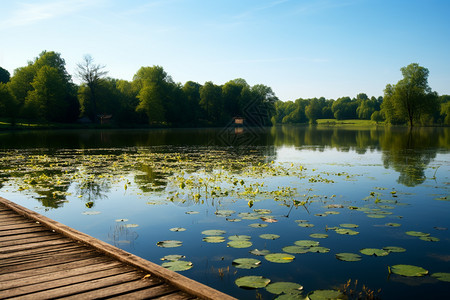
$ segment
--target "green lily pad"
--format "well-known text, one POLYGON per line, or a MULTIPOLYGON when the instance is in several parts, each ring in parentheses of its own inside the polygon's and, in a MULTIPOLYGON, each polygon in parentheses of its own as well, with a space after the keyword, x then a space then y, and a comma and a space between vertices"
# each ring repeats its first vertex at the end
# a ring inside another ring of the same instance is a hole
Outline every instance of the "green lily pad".
POLYGON ((268 250, 264 250, 252 249, 254 250, 248 251, 252 254, 258 256, 264 256, 270 253, 270 251, 268 250))
POLYGON ((238 216, 239 217, 243 219, 250 220, 255 220, 260 218, 260 215, 259 215, 255 213, 239 213, 238 216))
POLYGON ((163 241, 157 242, 157 246, 165 248, 171 248, 178 247, 182 246, 182 242, 181 241, 173 240, 167 240, 163 241))
POLYGON ((184 213, 190 215, 195 214, 199 214, 199 212, 197 211, 188 211, 184 213))
POLYGON ((358 233, 360 232, 356 231, 350 229, 342 228, 338 228, 334 231, 337 233, 343 235, 355 235, 360 234, 358 233))
POLYGON ((431 276, 441 281, 450 282, 450 273, 444 273, 440 272, 442 273, 435 273, 431 274, 431 276))
POLYGON ((115 222, 126 222, 130 220, 127 219, 116 219, 115 222))
POLYGON ((135 228, 140 226, 137 224, 126 224, 125 227, 128 228, 135 228))
POLYGON ((346 228, 356 228, 360 226, 356 224, 341 224, 338 226, 346 228))
POLYGON ((395 274, 404 276, 413 277, 420 277, 428 274, 428 270, 425 270, 424 268, 411 265, 407 265, 399 264, 400 265, 395 265, 390 267, 390 271, 395 274))
POLYGON ((425 241, 436 242, 440 241, 440 239, 435 237, 427 236, 421 236, 420 239, 425 241))
POLYGON ((208 237, 204 237, 202 240, 208 243, 220 243, 225 241, 225 238, 221 236, 206 236, 208 237))
POLYGON ((339 291, 333 290, 318 290, 311 292, 307 295, 309 300, 334 300, 347 299, 347 296, 346 296, 339 291))
POLYGON ((259 237, 263 239, 274 240, 280 238, 280 236, 275 234, 261 234, 259 237))
POLYGON ((389 253, 390 252, 382 249, 372 248, 363 248, 365 249, 361 249, 360 252, 365 255, 372 256, 387 256, 389 253))
POLYGON ((292 246, 287 246, 282 248, 282 250, 285 252, 293 254, 303 254, 309 252, 310 248, 310 247, 292 246))
POLYGON ((430 235, 429 233, 425 233, 416 231, 409 231, 405 233, 408 235, 418 237, 425 237, 430 235))
POLYGON ((230 216, 236 212, 232 210, 217 210, 215 213, 217 216, 226 217, 230 216))
POLYGON ((337 215, 341 213, 337 211, 336 211, 326 211, 325 214, 328 215, 337 215))
POLYGON ((308 223, 299 223, 298 226, 306 228, 314 227, 314 224, 308 223))
POLYGON ((81 214, 86 215, 97 215, 102 213, 99 211, 86 211, 81 214))
POLYGON ((316 233, 308 235, 312 238, 326 238, 329 236, 326 234, 321 234, 316 233))
POLYGON ((240 222, 241 220, 242 219, 233 218, 235 219, 226 218, 226 221, 231 222, 240 222))
POLYGON ((278 263, 288 263, 292 262, 295 258, 295 256, 289 254, 283 253, 273 253, 265 255, 265 259, 271 262, 278 263))
POLYGON ((165 261, 163 260, 175 261, 185 258, 185 256, 183 255, 167 255, 160 259, 162 260, 165 261))
POLYGON ((299 224, 300 223, 307 223, 310 221, 306 220, 295 220, 295 222, 299 224))
POLYGON ((309 252, 316 253, 327 253, 331 250, 329 248, 323 247, 319 247, 315 246, 317 247, 311 247, 309 250, 309 252))
POLYGON ((228 239, 231 240, 250 240, 251 238, 250 236, 246 235, 232 235, 234 236, 229 236, 228 239))
POLYGON ((310 247, 319 246, 320 243, 318 241, 308 240, 300 240, 293 243, 296 245, 302 247, 310 247))
POLYGON ((246 276, 236 279, 235 283, 238 287, 243 288, 251 289, 262 288, 266 287, 270 282, 270 279, 265 278, 261 276, 246 276))
POLYGON ((386 223, 385 226, 392 227, 399 227, 402 225, 398 223, 386 223))
POLYGON ((218 236, 222 235, 226 233, 226 231, 222 230, 204 230, 206 231, 202 231, 203 236, 204 235, 213 236, 218 236))
POLYGON ((360 255, 352 253, 339 253, 335 255, 338 260, 350 262, 359 261, 362 259, 360 255))
POLYGON ((176 228, 172 228, 168 230, 175 232, 179 232, 186 231, 186 228, 178 227, 174 227, 176 228))
POLYGON ((271 210, 267 209, 254 209, 254 212, 258 214, 271 214, 272 212, 271 210))
POLYGON ((247 240, 233 240, 227 243, 228 247, 237 248, 247 248, 252 246, 252 242, 251 242, 247 240))
POLYGON ((383 214, 367 214, 367 217, 372 218, 384 218, 387 216, 383 214))
POLYGON ((272 283, 267 286, 266 290, 270 293, 278 295, 283 294, 283 293, 288 294, 292 292, 298 292, 302 290, 303 286, 299 284, 291 282, 275 282, 277 283, 272 283))
POLYGON ((239 258, 234 260, 233 260, 232 264, 237 268, 244 269, 251 269, 259 267, 261 263, 261 261, 256 259, 248 258, 239 258))
POLYGON ((267 224, 257 223, 253 223, 247 226, 250 226, 248 227, 257 228, 263 228, 268 226, 267 224))
POLYGON ((406 250, 405 248, 393 246, 389 246, 387 247, 383 247, 383 251, 384 250, 391 252, 397 252, 395 253, 405 252, 406 250))
POLYGON ((442 197, 434 198, 435 200, 444 201, 450 201, 450 196, 444 196, 442 197))
POLYGON ((172 271, 176 271, 176 272, 188 270, 192 268, 193 266, 192 262, 186 261, 178 260, 176 261, 170 261, 162 264, 163 267, 168 269, 172 271))

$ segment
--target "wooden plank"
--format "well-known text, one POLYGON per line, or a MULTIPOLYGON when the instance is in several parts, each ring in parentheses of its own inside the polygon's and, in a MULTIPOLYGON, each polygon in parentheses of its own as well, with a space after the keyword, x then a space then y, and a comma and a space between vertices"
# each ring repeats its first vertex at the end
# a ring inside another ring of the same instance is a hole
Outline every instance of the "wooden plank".
POLYGON ((7 231, 11 230, 29 228, 36 227, 40 227, 40 224, 38 224, 34 222, 22 222, 24 223, 8 225, 4 226, 0 226, 0 231, 7 231))
POLYGON ((26 228, 13 230, 7 231, 0 231, 0 237, 4 236, 15 235, 25 233, 44 232, 49 231, 49 229, 42 227, 33 227, 31 228, 26 228))
POLYGON ((41 261, 27 265, 25 269, 23 267, 21 270, 11 269, 9 273, 4 274, 0 274, 0 282, 4 281, 24 278, 58 271, 62 269, 73 269, 86 266, 109 263, 113 260, 105 257, 91 256, 93 257, 81 257, 76 259, 69 257, 55 261, 52 259, 41 260, 41 261))
POLYGON ((199 299, 195 297, 186 293, 182 292, 177 292, 179 293, 167 295, 156 298, 159 300, 182 300, 195 299, 199 299))
MULTIPOLYGON (((132 281, 124 283, 116 284, 116 285, 77 294, 61 298, 63 299, 70 300, 68 299, 75 300, 82 299, 86 300, 90 299, 109 298, 123 294, 128 294, 131 292, 143 289, 145 288, 152 289, 159 285, 164 283, 160 280, 154 279, 148 280, 150 279, 138 280, 132 281)), ((128 299, 132 299, 131 297, 128 299)))
POLYGON ((58 245, 70 244, 74 242, 66 238, 58 238, 60 239, 46 241, 34 242, 23 244, 14 245, 0 248, 0 257, 1 259, 4 254, 6 255, 11 252, 15 253, 20 251, 35 250, 39 250, 43 248, 43 247, 60 246, 58 245))
POLYGON ((44 298, 48 299, 52 299, 80 293, 95 289, 99 287, 105 287, 112 286, 127 281, 132 281, 136 279, 136 272, 120 273, 120 268, 117 270, 111 270, 108 272, 100 272, 94 273, 84 276, 80 276, 80 278, 74 277, 67 279, 56 280, 45 284, 30 285, 25 287, 7 290, 0 294, 0 296, 5 298, 26 300, 28 299, 32 300, 44 298), (107 275, 107 273, 115 275, 107 275))
POLYGON ((43 255, 47 256, 50 255, 57 254, 57 252, 62 250, 65 249, 71 249, 78 248, 79 250, 79 246, 68 243, 69 244, 55 245, 49 246, 38 248, 40 249, 29 249, 21 251, 18 251, 6 253, 0 253, 0 260, 10 258, 28 256, 39 255, 43 255))
POLYGON ((122 295, 115 297, 111 297, 108 299, 117 299, 117 300, 121 299, 125 300, 132 299, 140 299, 153 298, 170 295, 175 295, 175 294, 180 291, 176 289, 172 286, 166 285, 161 285, 150 289, 148 289, 132 292, 122 295))
POLYGON ((40 232, 24 233, 15 235, 3 236, 0 237, 0 243, 4 242, 8 242, 10 241, 26 239, 38 237, 53 236, 57 237, 58 235, 50 231, 42 231, 44 232, 40 232))
POLYGON ((120 272, 132 271, 132 268, 123 268, 121 263, 116 261, 112 261, 103 263, 90 265, 85 265, 74 268, 67 268, 63 265, 59 265, 59 268, 49 273, 45 274, 38 274, 15 279, 10 279, 3 281, 0 287, 0 291, 10 289, 16 288, 28 285, 34 285, 48 282, 52 281, 52 285, 55 280, 57 280, 61 278, 65 278, 71 280, 70 277, 78 276, 112 269, 120 267, 120 272))
POLYGON ((17 236, 11 236, 14 237, 13 239, 5 240, 0 239, 0 252, 3 247, 7 247, 16 245, 20 243, 23 244, 29 244, 39 242, 56 240, 61 239, 61 237, 57 235, 53 234, 51 235, 43 235, 31 237, 26 237, 18 238, 22 236, 21 235, 17 236))

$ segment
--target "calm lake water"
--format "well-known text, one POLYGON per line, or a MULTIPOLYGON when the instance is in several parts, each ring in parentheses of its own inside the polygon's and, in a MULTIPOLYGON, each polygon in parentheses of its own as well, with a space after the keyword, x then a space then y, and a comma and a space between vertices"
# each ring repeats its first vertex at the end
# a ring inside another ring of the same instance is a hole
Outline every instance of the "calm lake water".
POLYGON ((263 129, 247 128, 209 129, 0 132, 0 195, 58 221, 158 264, 169 262, 160 259, 168 255, 181 255, 190 269, 179 272, 186 276, 241 299, 273 299, 278 297, 264 288, 246 289, 237 286, 235 280, 244 276, 261 276, 275 282, 294 282, 303 286, 303 296, 314 290, 341 288, 350 278, 352 290, 357 279, 356 291, 361 292, 364 285, 382 299, 444 299, 448 294, 450 283, 436 279, 436 273, 450 273, 450 128, 418 128, 411 131, 403 128, 352 129, 293 127, 279 127, 263 129), (424 277, 409 277, 391 273, 392 266, 405 264, 421 267, 429 271, 424 277), (232 262, 240 257, 260 260, 244 269, 232 262), (354 253, 359 261, 342 261, 340 253, 354 253), (365 248, 378 249, 377 255, 366 255, 365 248), (273 256, 263 256, 268 253, 280 253, 278 262, 273 262, 273 256))

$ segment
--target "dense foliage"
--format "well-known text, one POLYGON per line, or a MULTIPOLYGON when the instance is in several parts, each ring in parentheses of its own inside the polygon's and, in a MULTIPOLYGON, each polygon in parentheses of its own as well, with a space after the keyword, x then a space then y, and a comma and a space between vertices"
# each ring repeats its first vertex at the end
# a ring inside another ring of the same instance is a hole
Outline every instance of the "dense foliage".
POLYGON ((169 126, 185 127, 190 126, 222 126, 230 122, 236 117, 244 117, 247 125, 267 126, 273 124, 298 124, 305 123, 316 124, 318 119, 334 119, 339 120, 358 119, 395 124, 450 124, 450 96, 438 96, 427 84, 428 70, 414 63, 401 69, 404 77, 395 85, 387 85, 383 97, 369 97, 363 93, 358 94, 356 98, 344 97, 337 99, 314 98, 283 102, 278 100, 271 88, 261 84, 251 86, 242 78, 231 80, 222 85, 217 85, 210 81, 203 84, 189 81, 183 85, 174 81, 161 66, 141 67, 130 81, 108 78, 104 66, 95 64, 91 56, 85 56, 82 62, 78 64, 77 75, 81 82, 79 86, 74 84, 65 67, 65 63, 60 54, 52 51, 44 51, 26 66, 15 69, 12 78, 8 71, 0 67, 0 118, 6 119, 14 125, 18 119, 34 122, 60 122, 64 123, 85 122, 100 123, 106 120, 111 121, 120 126, 134 125, 169 126))

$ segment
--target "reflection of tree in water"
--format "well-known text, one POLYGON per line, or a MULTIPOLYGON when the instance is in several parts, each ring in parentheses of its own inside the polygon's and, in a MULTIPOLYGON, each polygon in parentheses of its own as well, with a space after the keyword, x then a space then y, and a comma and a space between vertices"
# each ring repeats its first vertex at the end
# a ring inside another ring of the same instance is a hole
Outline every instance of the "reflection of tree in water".
POLYGON ((95 177, 93 174, 89 177, 84 179, 75 186, 76 194, 83 196, 84 201, 89 202, 94 202, 94 204, 96 200, 107 198, 107 194, 111 188, 111 182, 102 178, 95 177))
POLYGON ((425 171, 428 165, 436 156, 437 148, 439 144, 440 134, 432 134, 433 128, 418 128, 406 131, 393 128, 391 129, 386 129, 386 134, 380 141, 383 151, 382 158, 385 168, 391 168, 400 173, 397 183, 412 187, 423 183, 426 180, 425 171))
POLYGON ((165 176, 162 172, 158 172, 155 168, 150 165, 141 165, 139 168, 140 173, 136 174, 134 180, 135 182, 143 192, 151 192, 157 190, 163 189, 166 184, 165 176))
POLYGON ((120 248, 121 245, 129 245, 132 247, 134 243, 134 241, 138 238, 138 234, 133 230, 127 227, 127 225, 122 222, 119 222, 110 228, 110 232, 108 234, 108 239, 113 242, 113 245, 120 248))

